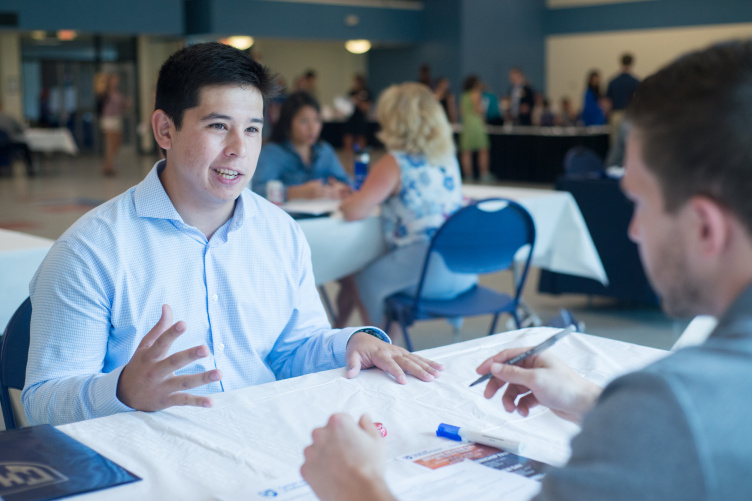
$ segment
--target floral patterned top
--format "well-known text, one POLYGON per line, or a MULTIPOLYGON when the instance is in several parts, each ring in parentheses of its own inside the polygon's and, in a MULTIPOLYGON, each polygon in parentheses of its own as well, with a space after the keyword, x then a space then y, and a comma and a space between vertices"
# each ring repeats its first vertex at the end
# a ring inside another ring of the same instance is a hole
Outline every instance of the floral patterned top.
POLYGON ((401 174, 401 185, 398 193, 389 197, 382 205, 382 222, 385 238, 391 249, 422 241, 429 241, 437 230, 447 218, 461 207, 463 201, 460 171, 456 157, 450 155, 439 164, 430 164, 423 155, 416 155, 399 152, 390 152, 399 165, 401 174))

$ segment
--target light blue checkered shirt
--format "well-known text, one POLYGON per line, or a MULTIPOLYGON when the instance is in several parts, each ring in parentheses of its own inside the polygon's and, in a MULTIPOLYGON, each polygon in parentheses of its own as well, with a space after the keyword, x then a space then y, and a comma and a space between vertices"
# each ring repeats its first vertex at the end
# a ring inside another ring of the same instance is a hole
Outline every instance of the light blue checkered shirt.
POLYGON ((310 249, 299 226, 283 211, 246 189, 237 200, 233 217, 208 240, 199 230, 184 223, 163 188, 158 176, 162 164, 158 162, 141 183, 88 213, 67 230, 53 246, 29 285, 33 308, 28 366, 22 399, 30 424, 62 424, 131 410, 115 397, 119 375, 141 340, 160 319, 162 303, 171 305, 175 321, 184 320, 188 328, 172 346, 171 353, 206 343, 212 354, 185 367, 176 374, 198 373, 216 368, 223 372, 223 380, 194 389, 195 394, 210 394, 343 366, 346 343, 357 328, 332 330, 321 304, 311 268, 310 249))

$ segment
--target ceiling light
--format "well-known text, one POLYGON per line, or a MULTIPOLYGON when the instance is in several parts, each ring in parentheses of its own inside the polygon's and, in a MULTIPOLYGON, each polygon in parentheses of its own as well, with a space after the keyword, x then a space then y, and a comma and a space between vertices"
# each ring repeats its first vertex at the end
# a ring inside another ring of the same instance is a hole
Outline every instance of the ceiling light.
POLYGON ((77 35, 76 31, 72 30, 58 30, 57 34, 57 38, 62 41, 69 41, 74 40, 77 36, 77 35))
POLYGON ((348 40, 345 44, 346 50, 354 54, 363 54, 371 49, 371 43, 367 40, 348 40))
POLYGON ((232 36, 221 40, 221 42, 236 48, 240 50, 245 50, 251 47, 254 43, 254 38, 250 36, 232 36))

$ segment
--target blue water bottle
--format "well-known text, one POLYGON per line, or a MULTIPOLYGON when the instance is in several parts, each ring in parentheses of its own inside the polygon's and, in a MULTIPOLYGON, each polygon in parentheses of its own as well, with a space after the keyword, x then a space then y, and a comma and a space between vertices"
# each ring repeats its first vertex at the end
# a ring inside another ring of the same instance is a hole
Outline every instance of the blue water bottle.
POLYGON ((370 158, 368 152, 364 151, 360 151, 360 146, 356 143, 354 147, 354 151, 355 155, 354 160, 354 178, 353 187, 356 191, 360 189, 367 175, 370 158))

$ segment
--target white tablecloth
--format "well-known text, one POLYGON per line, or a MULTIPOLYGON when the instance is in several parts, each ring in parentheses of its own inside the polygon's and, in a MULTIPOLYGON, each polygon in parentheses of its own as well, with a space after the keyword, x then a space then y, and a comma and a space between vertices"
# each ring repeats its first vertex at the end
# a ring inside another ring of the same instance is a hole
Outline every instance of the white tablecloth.
POLYGON ((8 321, 17 308, 29 295, 29 283, 54 241, 48 239, 8 230, 0 229, 0 332, 4 331, 8 321))
POLYGON ((73 155, 78 154, 78 148, 70 132, 67 128, 57 128, 53 129, 37 128, 29 128, 24 133, 25 139, 31 151, 43 153, 50 153, 61 152, 73 155))
MULTIPOLYGON (((530 213, 536 225, 536 240, 532 265, 553 271, 595 279, 604 284, 609 283, 606 274, 581 213, 570 193, 538 189, 510 188, 495 186, 463 185, 463 193, 467 198, 478 199, 500 197, 512 199, 524 206, 530 213)), ((336 213, 333 217, 300 220, 299 223, 305 234, 311 248, 314 274, 318 285, 340 278, 360 269, 387 251, 387 246, 383 239, 378 215, 360 221, 346 222, 336 213)))
MULTIPOLYGON (((80 499, 132 500, 137 499, 225 500, 246 499, 272 480, 296 475, 303 460, 303 448, 310 443, 310 434, 313 428, 323 425, 333 412, 347 412, 355 418, 365 412, 387 429, 385 444, 387 459, 448 443, 434 435, 438 424, 443 422, 520 439, 527 447, 526 456, 556 465, 564 464, 569 454, 569 440, 578 430, 577 426, 559 418, 546 409, 536 408, 528 418, 504 413, 499 397, 489 401, 482 397, 483 384, 470 389, 467 385, 477 377, 473 369, 483 360, 504 348, 538 343, 552 334, 550 328, 533 328, 478 339, 425 351, 421 354, 443 363, 447 370, 434 383, 424 383, 411 378, 406 386, 397 385, 386 373, 370 369, 351 381, 344 377, 344 368, 215 395, 214 408, 174 408, 156 413, 132 412, 64 426, 60 429, 141 477, 143 481, 84 496, 80 499)), ((551 349, 583 375, 600 384, 664 356, 667 352, 581 334, 571 334, 551 349)), ((392 479, 416 474, 393 459, 388 461, 388 476, 392 479)))

